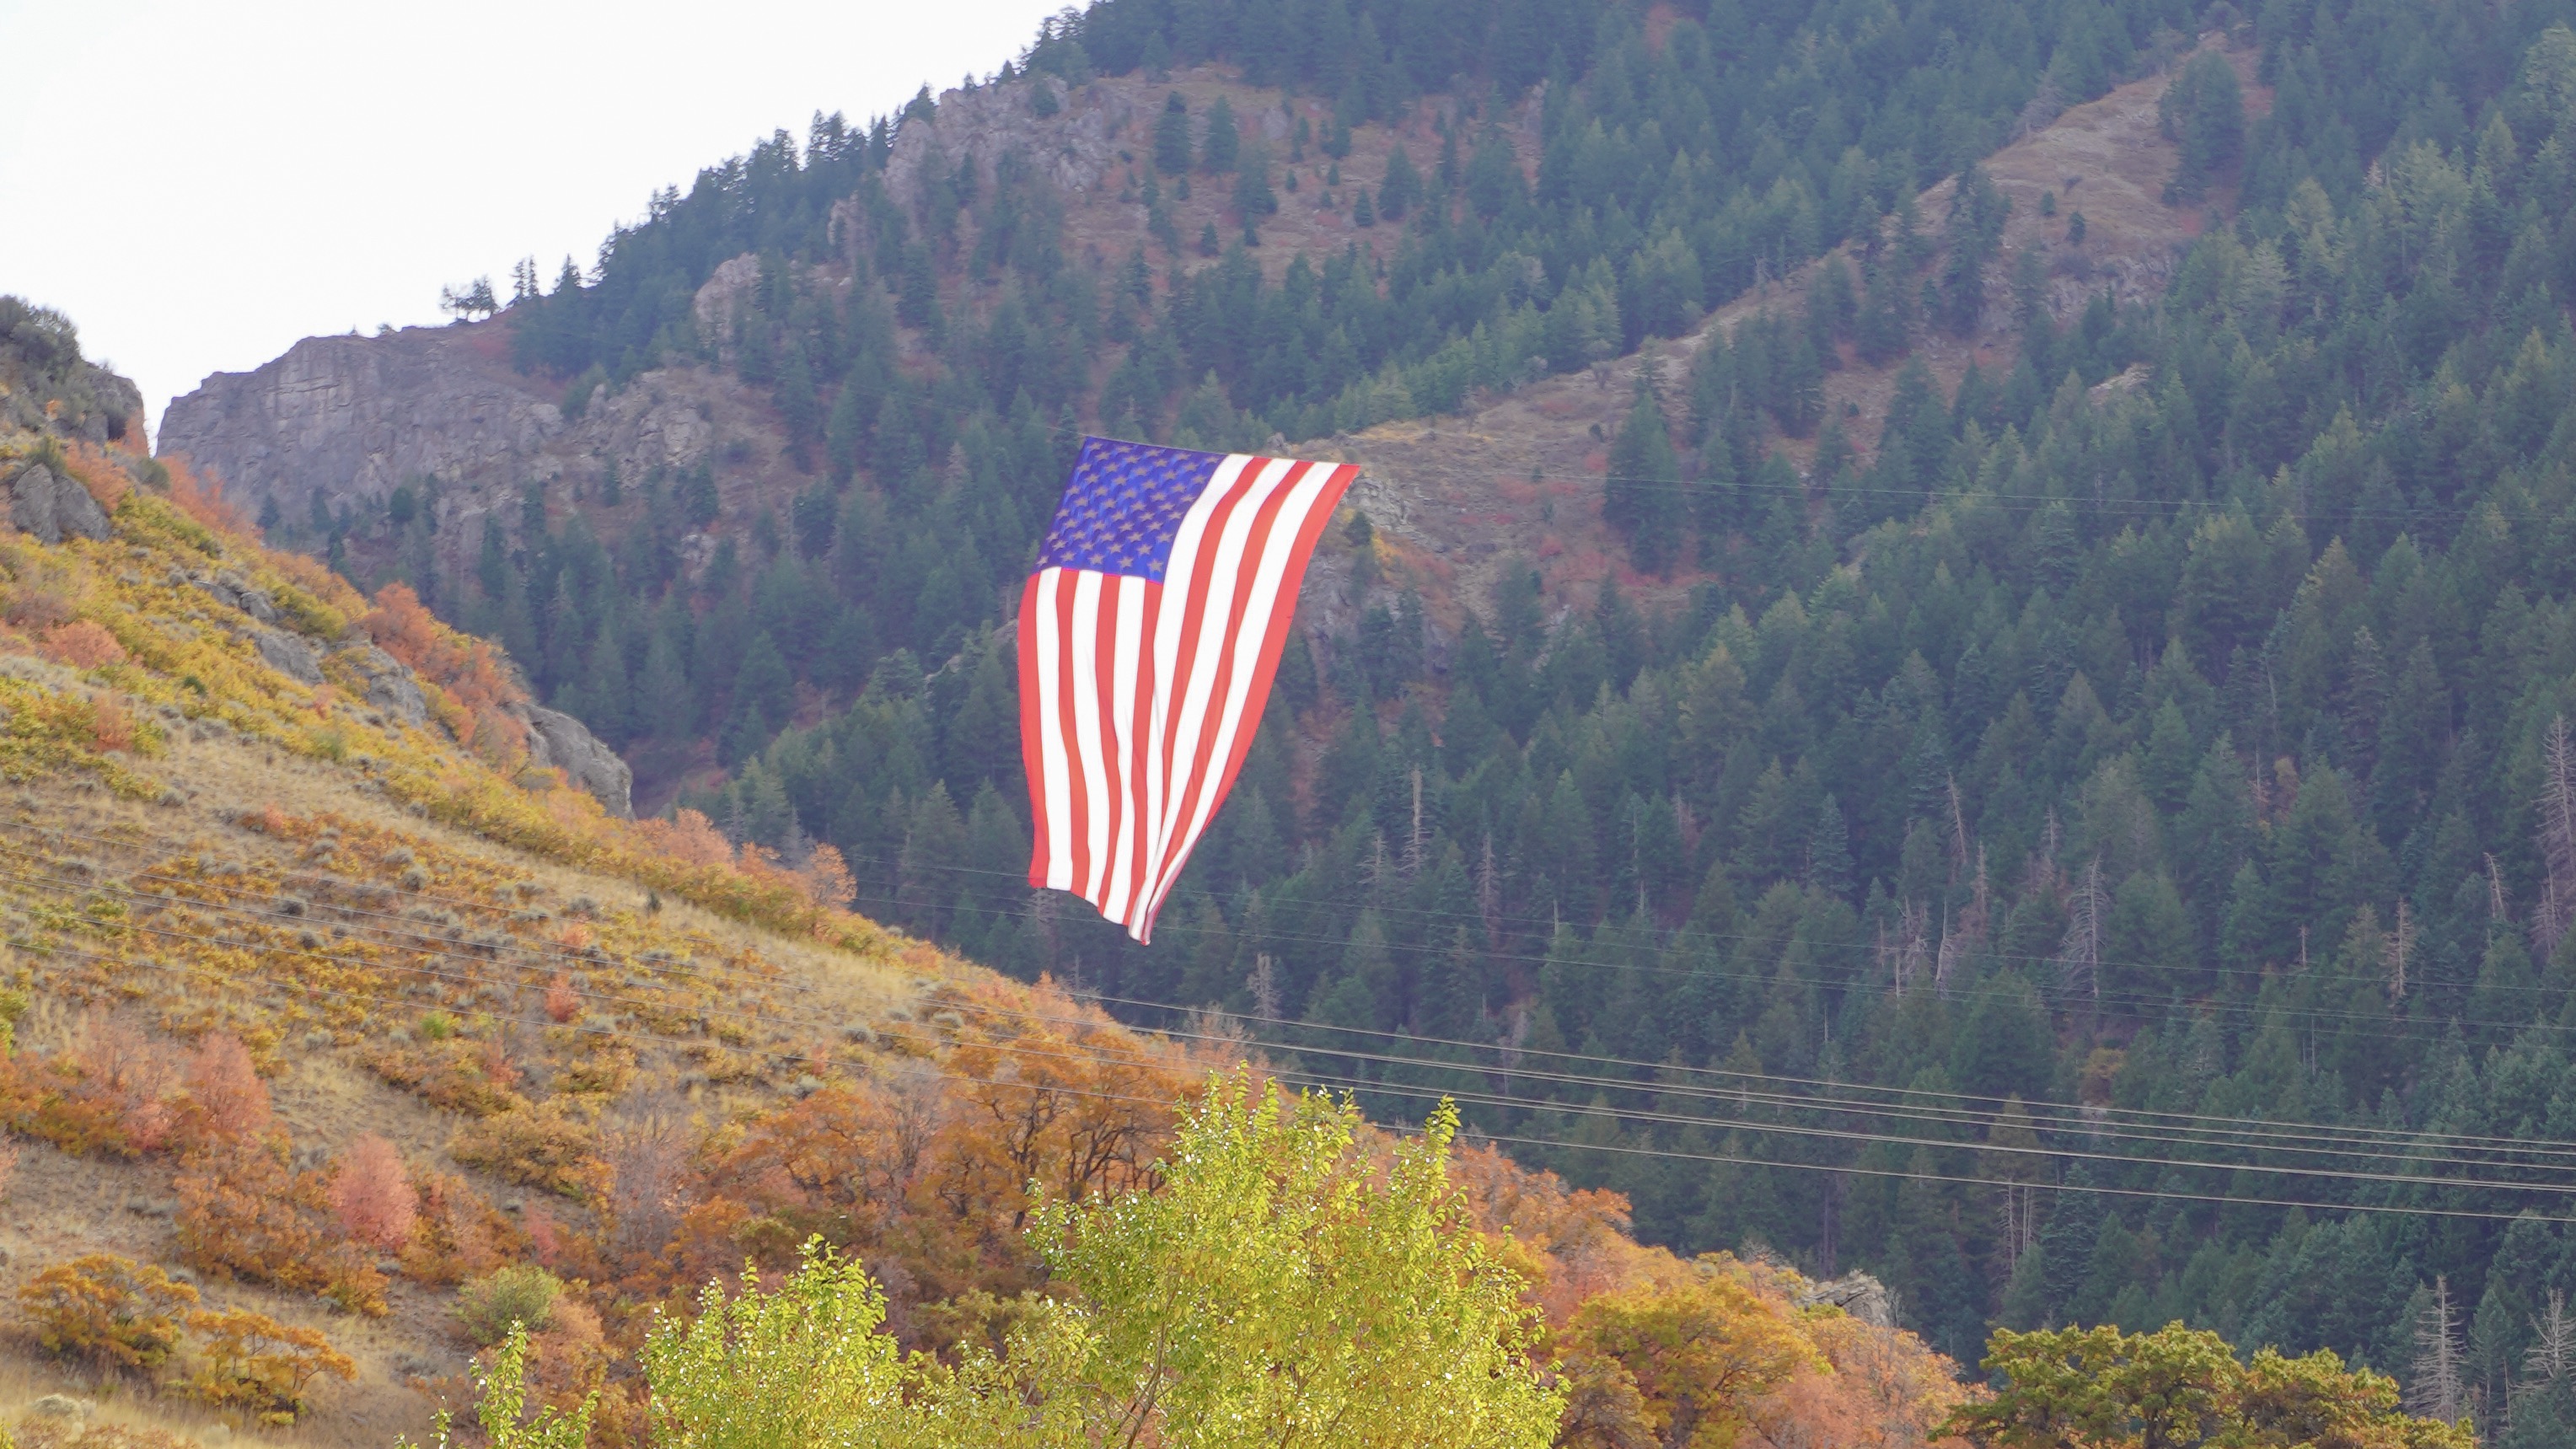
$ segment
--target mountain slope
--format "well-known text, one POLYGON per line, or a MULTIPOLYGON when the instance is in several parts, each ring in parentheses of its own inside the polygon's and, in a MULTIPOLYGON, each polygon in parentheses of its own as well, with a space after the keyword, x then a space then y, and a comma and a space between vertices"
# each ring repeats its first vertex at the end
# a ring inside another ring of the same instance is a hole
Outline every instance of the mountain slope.
MULTIPOLYGON (((533 1396, 561 1408, 598 1393, 597 1443, 634 1443, 647 1429, 635 1349, 661 1313, 751 1263, 776 1276, 811 1235, 866 1261, 904 1349, 947 1350, 1007 1319, 1040 1276, 1024 1226, 1034 1182, 1072 1197, 1151 1183, 1177 1107, 1238 1056, 1240 1036, 1217 1016, 1177 1041, 1137 1034, 1051 985, 1018 986, 846 912, 850 880, 827 845, 794 862, 722 840, 700 816, 634 823, 576 784, 580 737, 529 704, 506 655, 436 623, 400 585, 369 600, 309 559, 261 547, 229 504, 182 468, 47 433, 0 431, 0 492, 67 483, 102 519, 47 539, 0 529, 0 782, 0 1287, 25 1335, 0 1339, 0 1403, 21 1441, 57 1449, 172 1449, 257 1425, 301 1443, 380 1445, 473 1398, 467 1364, 512 1314, 531 1321, 533 1396), (155 1327, 151 1295, 189 1311, 155 1327), (265 1359, 224 1358, 240 1332, 265 1359)), ((1778 1435, 1826 1424, 1925 1441, 1962 1394, 1950 1364, 1886 1322, 1884 1294, 1865 1278, 1819 1286, 1772 1262, 1683 1262, 1628 1237, 1624 1205, 1471 1147, 1454 1164, 1455 1201, 1559 1329, 1589 1302, 1640 1312, 1685 1302, 1712 1331, 1753 1331, 1797 1350, 1698 1410, 1738 1415, 1778 1435)), ((1584 1351, 1595 1428, 1643 1432, 1637 1349, 1608 1339, 1584 1351)))

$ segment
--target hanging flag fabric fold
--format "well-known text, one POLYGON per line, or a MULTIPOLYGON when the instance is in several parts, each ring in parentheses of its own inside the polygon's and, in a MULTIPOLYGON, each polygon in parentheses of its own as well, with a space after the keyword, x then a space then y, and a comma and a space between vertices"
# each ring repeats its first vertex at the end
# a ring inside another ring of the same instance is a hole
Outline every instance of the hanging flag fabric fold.
POLYGON ((1032 887, 1070 890, 1143 943, 1184 864, 1234 780, 1258 726, 1315 543, 1357 472, 1357 465, 1203 452, 1087 437, 1026 587, 1018 620, 1022 739, 1033 821, 1032 887))

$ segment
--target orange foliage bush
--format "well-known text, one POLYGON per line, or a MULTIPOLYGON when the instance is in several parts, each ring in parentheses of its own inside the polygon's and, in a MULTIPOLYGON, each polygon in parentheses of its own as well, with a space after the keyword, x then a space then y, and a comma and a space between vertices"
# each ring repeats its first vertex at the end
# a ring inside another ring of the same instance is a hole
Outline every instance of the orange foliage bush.
POLYGON ((246 1140, 267 1132, 274 1123, 270 1095, 245 1046, 232 1034, 217 1032, 204 1037, 188 1061, 184 1080, 188 1095, 196 1110, 194 1130, 206 1137, 230 1141, 246 1140))
POLYGON ((733 860, 732 847, 702 812, 684 808, 676 811, 672 820, 645 819, 636 821, 634 828, 651 847, 685 864, 702 867, 728 866, 733 860))
POLYGON ((495 743, 502 745, 501 757, 525 750, 524 727, 502 711, 504 706, 525 700, 525 693, 512 678, 496 648, 486 641, 459 634, 438 623, 409 586, 394 582, 377 593, 373 609, 358 621, 378 645, 442 691, 451 707, 441 714, 460 741, 488 753, 495 743))
POLYGON ((198 1292, 188 1284, 172 1281, 160 1268, 108 1253, 95 1253, 44 1268, 16 1291, 20 1309, 42 1344, 54 1354, 87 1358, 104 1366, 132 1369, 151 1366, 166 1358, 179 1340, 179 1310, 198 1301, 198 1292))
POLYGON ((525 1103, 460 1127, 451 1142, 449 1152, 458 1163, 491 1171, 511 1181, 582 1201, 592 1196, 603 1174, 596 1154, 597 1134, 592 1125, 558 1099, 531 1106, 525 1103))
POLYGON ((79 669, 92 669, 128 661, 128 653, 110 632, 91 619, 75 619, 55 625, 46 631, 39 647, 45 658, 79 669))
POLYGON ((385 1280, 358 1246, 337 1234, 325 1182, 318 1173, 295 1174, 285 1163, 283 1142, 214 1141, 192 1153, 176 1180, 178 1241, 186 1259, 204 1272, 288 1289, 317 1292, 353 1312, 383 1315, 385 1280))
POLYGON ((112 514, 132 487, 132 479, 123 466, 103 448, 83 440, 71 439, 65 445, 65 471, 82 484, 104 511, 112 514))
POLYGON ((581 1007, 580 1000, 568 975, 558 972, 549 983, 544 998, 544 1011, 549 1020, 558 1024, 568 1023, 580 1014, 581 1007))
POLYGON ((418 1199, 398 1150, 384 1137, 371 1133, 356 1137, 343 1152, 330 1181, 329 1202, 343 1232, 355 1242, 384 1251, 397 1251, 408 1242, 417 1216, 418 1199))
POLYGON ((507 1221, 461 1177, 430 1172, 417 1183, 419 1208, 410 1242, 401 1255, 404 1272, 420 1282, 452 1285, 490 1272, 504 1262, 504 1250, 515 1248, 507 1221))
POLYGON ((898 1264, 925 1301, 980 1288, 1006 1296, 1037 1282, 1025 1232, 1032 1182, 1074 1201, 1147 1183, 1173 1126, 1173 1104, 1198 1095, 1210 1060, 1134 1035, 1044 982, 1031 994, 997 985, 981 989, 1049 1020, 1016 1023, 972 1010, 975 998, 959 993, 958 1040, 934 1070, 847 1086, 828 1086, 753 1122, 715 1170, 709 1200, 684 1215, 671 1261, 708 1257, 719 1231, 742 1249, 767 1244, 782 1261, 793 1256, 799 1224, 829 1222, 863 1255, 898 1264))
POLYGON ((369 1064, 388 1083, 412 1091, 433 1105, 481 1118, 513 1110, 525 1101, 515 1092, 519 1074, 496 1044, 458 1037, 390 1048, 374 1055, 369 1064))
POLYGON ((130 1020, 120 1016, 90 1016, 83 1019, 79 1040, 67 1055, 80 1081, 73 1094, 114 1119, 116 1146, 128 1152, 150 1152, 165 1145, 178 1118, 168 1095, 179 1082, 169 1045, 155 1042, 130 1020))
POLYGON ((827 842, 814 845, 810 858, 799 874, 805 895, 817 906, 829 910, 846 910, 856 897, 856 882, 841 853, 827 842))
POLYGON ((256 542, 259 533, 249 513, 224 497, 221 478, 210 470, 201 481, 191 461, 183 455, 169 454, 158 459, 170 474, 169 499, 184 515, 213 532, 256 542))

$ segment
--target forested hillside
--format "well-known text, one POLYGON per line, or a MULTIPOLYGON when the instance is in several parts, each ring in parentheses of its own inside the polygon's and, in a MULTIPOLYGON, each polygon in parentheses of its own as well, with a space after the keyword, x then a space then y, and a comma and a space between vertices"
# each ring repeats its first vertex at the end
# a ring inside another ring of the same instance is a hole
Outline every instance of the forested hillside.
MULTIPOLYGON (((2571 327, 2576 50, 2564 5, 2436 10, 2384 0, 2277 0, 2254 15, 2165 4, 1556 6, 1104 2, 1049 29, 1002 83, 1040 114, 1096 76, 1232 73, 1263 102, 1166 109, 1124 152, 1121 199, 1151 243, 1094 258, 1033 166, 927 165, 888 185, 894 129, 827 124, 715 171, 506 316, 520 364, 587 399, 691 358, 765 387, 811 479, 790 506, 681 546, 718 512, 713 472, 617 478, 483 532, 472 568, 422 577, 443 610, 506 638, 546 696, 619 742, 712 740, 726 775, 688 795, 731 834, 796 855, 825 840, 850 859, 862 906, 1023 977, 1049 972, 1141 1022, 1219 1003, 1302 1068, 1401 1118, 1454 1091, 1472 1132, 1634 1200, 1640 1233, 1685 1250, 1768 1245, 1820 1273, 1868 1267, 1938 1347, 1972 1359, 1988 1324, 2197 1322, 2243 1340, 2357 1355, 2499 1429, 2557 1293, 2576 1281, 2561 1187, 2576 969, 2576 748, 2561 720, 2576 673, 2571 327), (1352 621, 1293 648, 1253 757, 1150 950, 1029 891, 1006 608, 1082 428, 1224 447, 1309 438, 1366 462, 1366 427, 1619 356, 1837 248, 1791 310, 1740 326, 1636 386, 1586 501, 1631 538, 1630 569, 1578 596, 1512 568, 1488 597, 1432 597, 1364 513, 1344 518, 1307 604, 1352 621), (2174 203, 2207 209, 2161 300, 2054 313, 2042 300, 2088 244, 2079 177, 2042 199, 2046 245, 2003 248, 2007 203, 1972 163, 2067 105, 2161 69, 2174 203), (1272 207, 1337 209, 1367 245, 1284 260, 1261 236, 1272 207), (1830 371, 1891 373, 1884 429, 1857 436, 1820 403, 1830 371), (760 279, 714 337, 692 301, 720 262, 751 252, 760 279), (1909 358, 1940 335, 2005 340, 1955 386, 1909 358), (1169 222, 1187 187, 1225 199, 1195 238, 1169 222), (2250 49, 2270 110, 2250 119, 2228 48, 2250 49)), ((321 520, 394 569, 421 513, 321 520)))

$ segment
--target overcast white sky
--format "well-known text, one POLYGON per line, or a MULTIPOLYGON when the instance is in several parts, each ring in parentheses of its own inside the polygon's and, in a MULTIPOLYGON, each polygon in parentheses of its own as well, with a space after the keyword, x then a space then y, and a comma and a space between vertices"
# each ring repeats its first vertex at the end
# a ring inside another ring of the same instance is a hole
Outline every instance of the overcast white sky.
POLYGON ((899 107, 925 80, 941 91, 1014 58, 1061 0, 838 3, 493 0, 352 4, 347 0, 0 0, 0 55, 9 58, 0 140, 0 289, 70 314, 88 353, 138 381, 156 426, 165 404, 211 372, 249 370, 308 335, 437 321, 439 287, 489 273, 505 295, 511 262, 532 253, 549 280, 568 253, 588 267, 611 224, 640 217, 654 187, 676 184, 782 126, 801 139, 814 112, 840 110, 856 122, 899 107))

